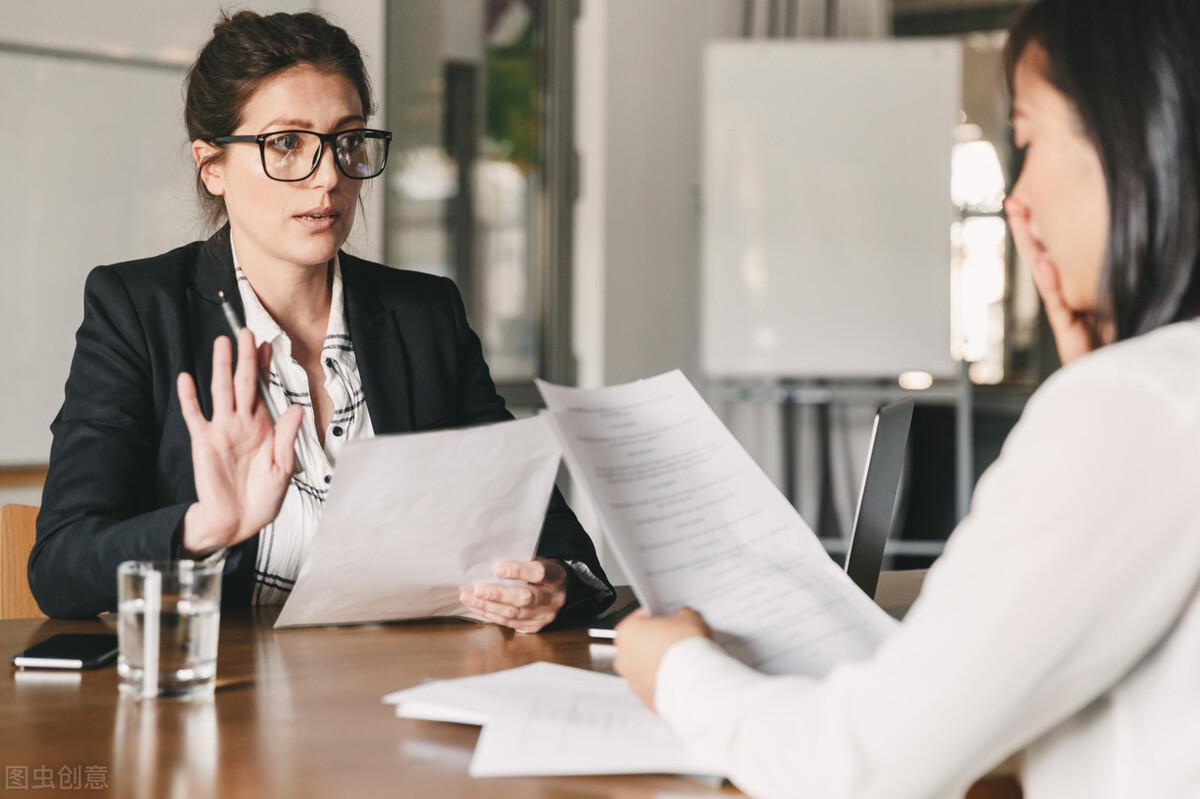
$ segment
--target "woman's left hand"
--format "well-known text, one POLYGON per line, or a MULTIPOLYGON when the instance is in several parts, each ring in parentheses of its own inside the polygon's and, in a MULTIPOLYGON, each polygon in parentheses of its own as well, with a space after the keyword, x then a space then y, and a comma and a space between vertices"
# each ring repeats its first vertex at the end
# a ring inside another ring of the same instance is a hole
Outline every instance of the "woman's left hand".
POLYGON ((639 609, 616 627, 617 653, 614 664, 615 670, 626 679, 634 692, 651 710, 655 709, 654 701, 657 673, 662 659, 670 647, 681 640, 698 636, 712 638, 712 633, 700 615, 690 608, 683 608, 668 616, 651 617, 643 609, 639 609))
POLYGON ((525 562, 507 561, 497 564, 493 571, 498 579, 524 580, 526 585, 511 585, 484 583, 460 588, 460 600, 464 605, 480 614, 488 621, 507 626, 523 633, 537 632, 554 620, 566 601, 567 571, 559 561, 543 558, 525 562))

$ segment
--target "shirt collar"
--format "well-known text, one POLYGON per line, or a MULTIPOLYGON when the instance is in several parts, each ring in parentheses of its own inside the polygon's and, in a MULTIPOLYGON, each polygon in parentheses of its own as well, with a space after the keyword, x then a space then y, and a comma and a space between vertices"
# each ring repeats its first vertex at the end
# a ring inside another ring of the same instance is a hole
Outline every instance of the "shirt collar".
MULTIPOLYGON (((287 357, 291 357, 291 342, 287 335, 261 303, 239 263, 237 253, 231 235, 230 244, 236 280, 244 308, 246 327, 251 330, 257 343, 271 342, 273 347, 287 357)), ((323 346, 323 356, 354 364, 353 353, 350 347, 351 342, 345 319, 343 284, 339 256, 335 253, 333 260, 333 274, 331 290, 331 304, 327 330, 323 346)))

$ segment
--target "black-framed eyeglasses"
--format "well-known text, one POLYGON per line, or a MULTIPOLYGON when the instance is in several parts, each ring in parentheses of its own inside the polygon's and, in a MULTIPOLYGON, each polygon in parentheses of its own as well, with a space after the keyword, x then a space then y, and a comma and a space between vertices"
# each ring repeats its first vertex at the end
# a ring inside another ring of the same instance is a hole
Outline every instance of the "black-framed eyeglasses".
POLYGON ((382 173, 386 165, 389 144, 393 133, 383 130, 360 128, 325 134, 301 129, 277 131, 255 135, 232 135, 216 137, 209 141, 214 144, 245 143, 258 143, 263 169, 268 178, 289 183, 304 180, 315 172, 321 160, 326 142, 332 144, 335 164, 339 172, 348 178, 361 180, 373 178, 382 173))

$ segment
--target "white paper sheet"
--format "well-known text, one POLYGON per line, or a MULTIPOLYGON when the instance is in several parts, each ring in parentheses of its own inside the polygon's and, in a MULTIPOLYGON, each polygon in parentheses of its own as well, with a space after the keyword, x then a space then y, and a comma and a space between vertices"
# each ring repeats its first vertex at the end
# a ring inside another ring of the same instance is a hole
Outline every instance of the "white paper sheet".
POLYGON ((715 774, 713 770, 692 756, 667 725, 641 703, 619 676, 590 673, 595 679, 587 689, 564 692, 544 689, 516 711, 491 718, 481 734, 468 772, 476 777, 659 773, 672 774, 715 774))
POLYGON ((583 390, 537 382, 558 432, 571 474, 587 493, 640 602, 653 613, 669 613, 687 604, 700 612, 713 629, 719 642, 742 661, 765 672, 821 676, 840 661, 865 658, 896 625, 829 558, 810 528, 723 425, 683 374, 675 371, 651 379, 603 389, 583 390))
POLYGON ((518 707, 536 693, 543 683, 569 688, 575 685, 572 681, 582 670, 545 662, 538 662, 524 666, 476 676, 426 682, 412 688, 385 695, 383 702, 396 705, 398 717, 471 724, 481 726, 497 714, 518 707))
POLYGON ((274 627, 354 623, 442 616, 474 616, 458 602, 459 585, 494 580, 493 564, 506 559, 528 560, 534 554, 561 455, 557 439, 544 418, 531 418, 486 426, 438 432, 383 436, 350 442, 342 452, 318 531, 293 589, 274 627))
POLYGON ((671 729, 637 699, 624 680, 616 676, 547 663, 535 664, 481 676, 433 682, 386 696, 383 701, 397 704, 397 716, 484 725, 469 771, 475 777, 639 773, 713 774, 712 770, 694 760, 671 729))

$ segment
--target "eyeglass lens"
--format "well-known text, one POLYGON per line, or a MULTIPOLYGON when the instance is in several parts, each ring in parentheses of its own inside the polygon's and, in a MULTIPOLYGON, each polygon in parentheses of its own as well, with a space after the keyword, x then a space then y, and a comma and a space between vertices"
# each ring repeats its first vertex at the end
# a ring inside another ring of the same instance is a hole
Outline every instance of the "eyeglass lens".
MULTIPOLYGON (((280 180, 302 180, 315 170, 318 155, 321 151, 321 139, 312 133, 293 131, 285 131, 266 138, 263 149, 264 163, 268 176, 280 180)), ((373 177, 381 172, 386 161, 386 139, 370 136, 362 132, 350 131, 336 137, 335 156, 342 173, 349 177, 360 179, 373 177)))

